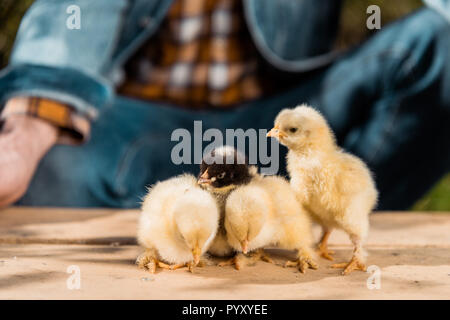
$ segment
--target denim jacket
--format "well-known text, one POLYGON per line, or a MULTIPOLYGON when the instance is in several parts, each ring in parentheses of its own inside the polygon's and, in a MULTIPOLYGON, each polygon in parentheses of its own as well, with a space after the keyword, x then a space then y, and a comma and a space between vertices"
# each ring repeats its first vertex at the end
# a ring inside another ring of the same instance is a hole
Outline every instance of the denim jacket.
MULTIPOLYGON (((11 96, 42 96, 72 105, 81 114, 91 119, 95 118, 99 111, 110 103, 114 95, 114 89, 121 77, 123 64, 157 29, 167 12, 173 0, 79 0, 74 3, 73 0, 36 0, 25 16, 19 29, 9 66, 0 72, 0 106, 11 96), (79 6, 81 15, 80 29, 69 29, 66 24, 71 12, 67 8, 74 4, 79 6)), ((338 54, 331 50, 337 27, 341 0, 244 0, 245 18, 253 39, 262 56, 274 67, 288 72, 302 72, 311 70, 330 63, 338 54)), ((450 0, 423 0, 426 4, 450 18, 450 0)))

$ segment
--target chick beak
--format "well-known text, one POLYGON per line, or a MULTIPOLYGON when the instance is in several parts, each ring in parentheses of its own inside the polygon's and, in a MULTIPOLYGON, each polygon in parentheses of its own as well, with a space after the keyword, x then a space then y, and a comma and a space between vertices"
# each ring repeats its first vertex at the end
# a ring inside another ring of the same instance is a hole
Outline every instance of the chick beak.
POLYGON ((204 170, 206 171, 199 177, 197 182, 199 185, 206 184, 211 184, 212 181, 211 180, 209 176, 208 170, 204 170))
POLYGON ((248 240, 244 240, 241 242, 242 252, 245 254, 247 254, 248 250, 248 240))
POLYGON ((278 139, 283 138, 287 137, 286 136, 283 132, 280 131, 278 126, 276 126, 270 130, 267 134, 266 137, 273 137, 278 139))
POLYGON ((199 263, 201 254, 201 250, 198 246, 194 246, 196 247, 192 249, 192 253, 194 261, 195 267, 199 263))

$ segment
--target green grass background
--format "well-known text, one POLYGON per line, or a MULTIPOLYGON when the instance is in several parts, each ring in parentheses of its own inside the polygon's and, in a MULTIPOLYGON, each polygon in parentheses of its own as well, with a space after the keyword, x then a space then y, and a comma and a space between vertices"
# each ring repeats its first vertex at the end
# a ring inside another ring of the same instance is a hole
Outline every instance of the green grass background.
MULTIPOLYGON (((338 35, 337 46, 341 47, 361 42, 373 32, 366 28, 366 21, 367 17, 366 10, 369 5, 375 4, 380 6, 381 12, 382 27, 390 22, 415 10, 423 5, 421 0, 344 0, 341 18, 341 25, 338 35)), ((33 0, 0 0, 0 69, 7 64, 9 54, 13 44, 15 35, 22 16, 33 0)), ((421 199, 413 206, 412 210, 425 211, 450 211, 450 174, 447 174, 421 199)))

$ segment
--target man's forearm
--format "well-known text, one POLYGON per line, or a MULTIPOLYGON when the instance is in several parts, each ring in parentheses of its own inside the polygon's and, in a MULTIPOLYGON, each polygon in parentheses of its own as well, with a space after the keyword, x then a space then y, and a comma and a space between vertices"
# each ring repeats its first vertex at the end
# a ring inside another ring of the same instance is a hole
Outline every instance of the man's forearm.
POLYGON ((38 118, 44 120, 49 123, 58 128, 58 139, 57 143, 66 144, 80 144, 84 142, 89 138, 90 132, 90 121, 82 115, 76 112, 76 110, 67 104, 49 99, 38 97, 16 97, 11 99, 2 111, 2 118, 8 118, 14 115, 28 115, 34 118, 38 118))
MULTIPOLYGON (((24 142, 24 146, 35 155, 42 155, 56 143, 59 129, 54 125, 46 121, 36 117, 29 116, 25 114, 12 114, 6 118, 2 133, 8 133, 7 137, 12 140, 11 143, 20 142, 24 142)), ((7 106, 21 103, 25 103, 19 98, 13 98, 7 102, 7 106)))
MULTIPOLYGON (((0 207, 9 205, 21 198, 26 191, 40 160, 56 142, 58 137, 58 128, 47 121, 24 114, 14 114, 8 116, 0 133, 0 148, 2 151, 0 155, 0 178, 2 182, 0 185, 0 207)), ((13 99, 8 102, 8 104, 13 104, 18 102, 13 99)))

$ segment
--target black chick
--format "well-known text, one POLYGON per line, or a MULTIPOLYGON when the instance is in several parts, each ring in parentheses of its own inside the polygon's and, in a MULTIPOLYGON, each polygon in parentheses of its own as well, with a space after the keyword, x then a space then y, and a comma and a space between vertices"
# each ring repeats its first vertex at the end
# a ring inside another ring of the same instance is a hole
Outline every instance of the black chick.
POLYGON ((198 179, 198 184, 203 188, 210 192, 215 198, 219 207, 220 215, 219 229, 215 239, 210 247, 209 252, 216 256, 230 256, 234 251, 228 243, 226 237, 226 233, 223 224, 225 213, 225 204, 228 196, 236 187, 249 183, 257 174, 257 169, 254 165, 249 167, 247 157, 234 148, 229 146, 223 146, 218 148, 213 149, 209 154, 205 155, 200 166, 200 173, 198 179))
POLYGON ((222 194, 226 194, 228 193, 238 186, 249 183, 256 173, 257 169, 253 166, 249 166, 247 158, 241 153, 232 147, 228 146, 224 146, 212 150, 211 153, 207 154, 202 160, 198 182, 201 186, 215 193, 222 194))

